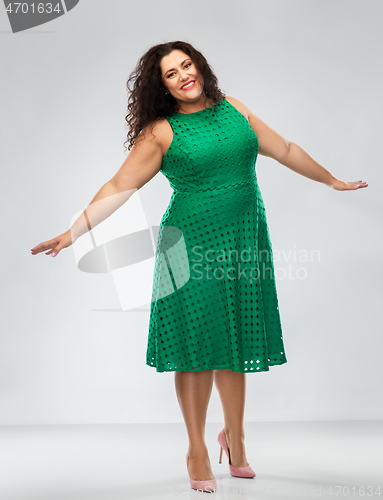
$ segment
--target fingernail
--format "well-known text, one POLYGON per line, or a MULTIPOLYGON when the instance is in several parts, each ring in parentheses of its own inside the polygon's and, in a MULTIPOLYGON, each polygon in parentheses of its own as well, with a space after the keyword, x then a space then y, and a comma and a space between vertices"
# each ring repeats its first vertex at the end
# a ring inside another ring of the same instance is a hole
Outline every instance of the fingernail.
POLYGON ((359 187, 361 185, 356 185, 356 187, 359 187))
POLYGON ((53 257, 57 254, 53 252, 51 255, 51 257, 53 257))

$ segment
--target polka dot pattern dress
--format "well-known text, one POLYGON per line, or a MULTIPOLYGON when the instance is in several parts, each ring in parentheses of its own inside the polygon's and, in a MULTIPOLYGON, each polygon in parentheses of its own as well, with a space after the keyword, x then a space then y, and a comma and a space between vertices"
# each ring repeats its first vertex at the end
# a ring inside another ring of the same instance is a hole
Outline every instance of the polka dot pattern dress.
POLYGON ((173 140, 164 157, 160 171, 166 176, 173 190, 169 204, 161 220, 156 248, 146 361, 159 372, 228 369, 234 372, 253 373, 269 370, 269 366, 286 363, 275 280, 272 249, 262 196, 258 186, 255 169, 259 146, 258 139, 246 118, 224 98, 211 107, 190 114, 174 113, 166 117, 173 129, 173 140))

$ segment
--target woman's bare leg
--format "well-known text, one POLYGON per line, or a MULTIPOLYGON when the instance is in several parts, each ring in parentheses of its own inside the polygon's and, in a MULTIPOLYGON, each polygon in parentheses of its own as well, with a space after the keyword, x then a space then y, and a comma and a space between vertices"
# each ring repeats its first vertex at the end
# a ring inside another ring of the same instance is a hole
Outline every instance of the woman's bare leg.
POLYGON ((214 370, 199 371, 201 372, 179 371, 175 371, 175 385, 177 397, 187 429, 189 440, 189 472, 192 479, 199 480, 208 480, 214 477, 211 467, 205 440, 205 429, 207 410, 213 385, 214 374, 214 370))
POLYGON ((246 373, 233 372, 229 369, 221 369, 219 370, 214 370, 214 381, 218 391, 222 405, 225 424, 224 428, 230 452, 231 465, 238 467, 243 467, 249 465, 246 459, 244 440, 244 414, 246 390, 246 373))

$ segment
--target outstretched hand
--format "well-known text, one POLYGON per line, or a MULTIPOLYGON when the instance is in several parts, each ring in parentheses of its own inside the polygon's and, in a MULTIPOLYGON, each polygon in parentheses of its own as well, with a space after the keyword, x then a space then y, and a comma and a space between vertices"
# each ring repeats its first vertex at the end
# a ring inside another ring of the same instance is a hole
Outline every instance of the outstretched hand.
POLYGON ((340 179, 335 179, 335 180, 330 186, 331 188, 342 191, 350 190, 354 190, 366 187, 369 185, 364 181, 349 181, 349 182, 338 180, 340 179))
POLYGON ((32 256, 44 251, 49 250, 45 255, 50 255, 53 257, 57 255, 62 249, 68 247, 73 243, 71 234, 70 230, 50 240, 43 242, 31 249, 32 256))

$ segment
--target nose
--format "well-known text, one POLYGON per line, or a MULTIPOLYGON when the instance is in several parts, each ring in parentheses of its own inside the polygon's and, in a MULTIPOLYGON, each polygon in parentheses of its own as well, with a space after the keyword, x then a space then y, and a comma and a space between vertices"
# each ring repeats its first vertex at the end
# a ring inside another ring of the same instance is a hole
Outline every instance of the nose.
POLYGON ((183 80, 187 80, 188 76, 187 72, 181 69, 180 74, 181 79, 183 80))

